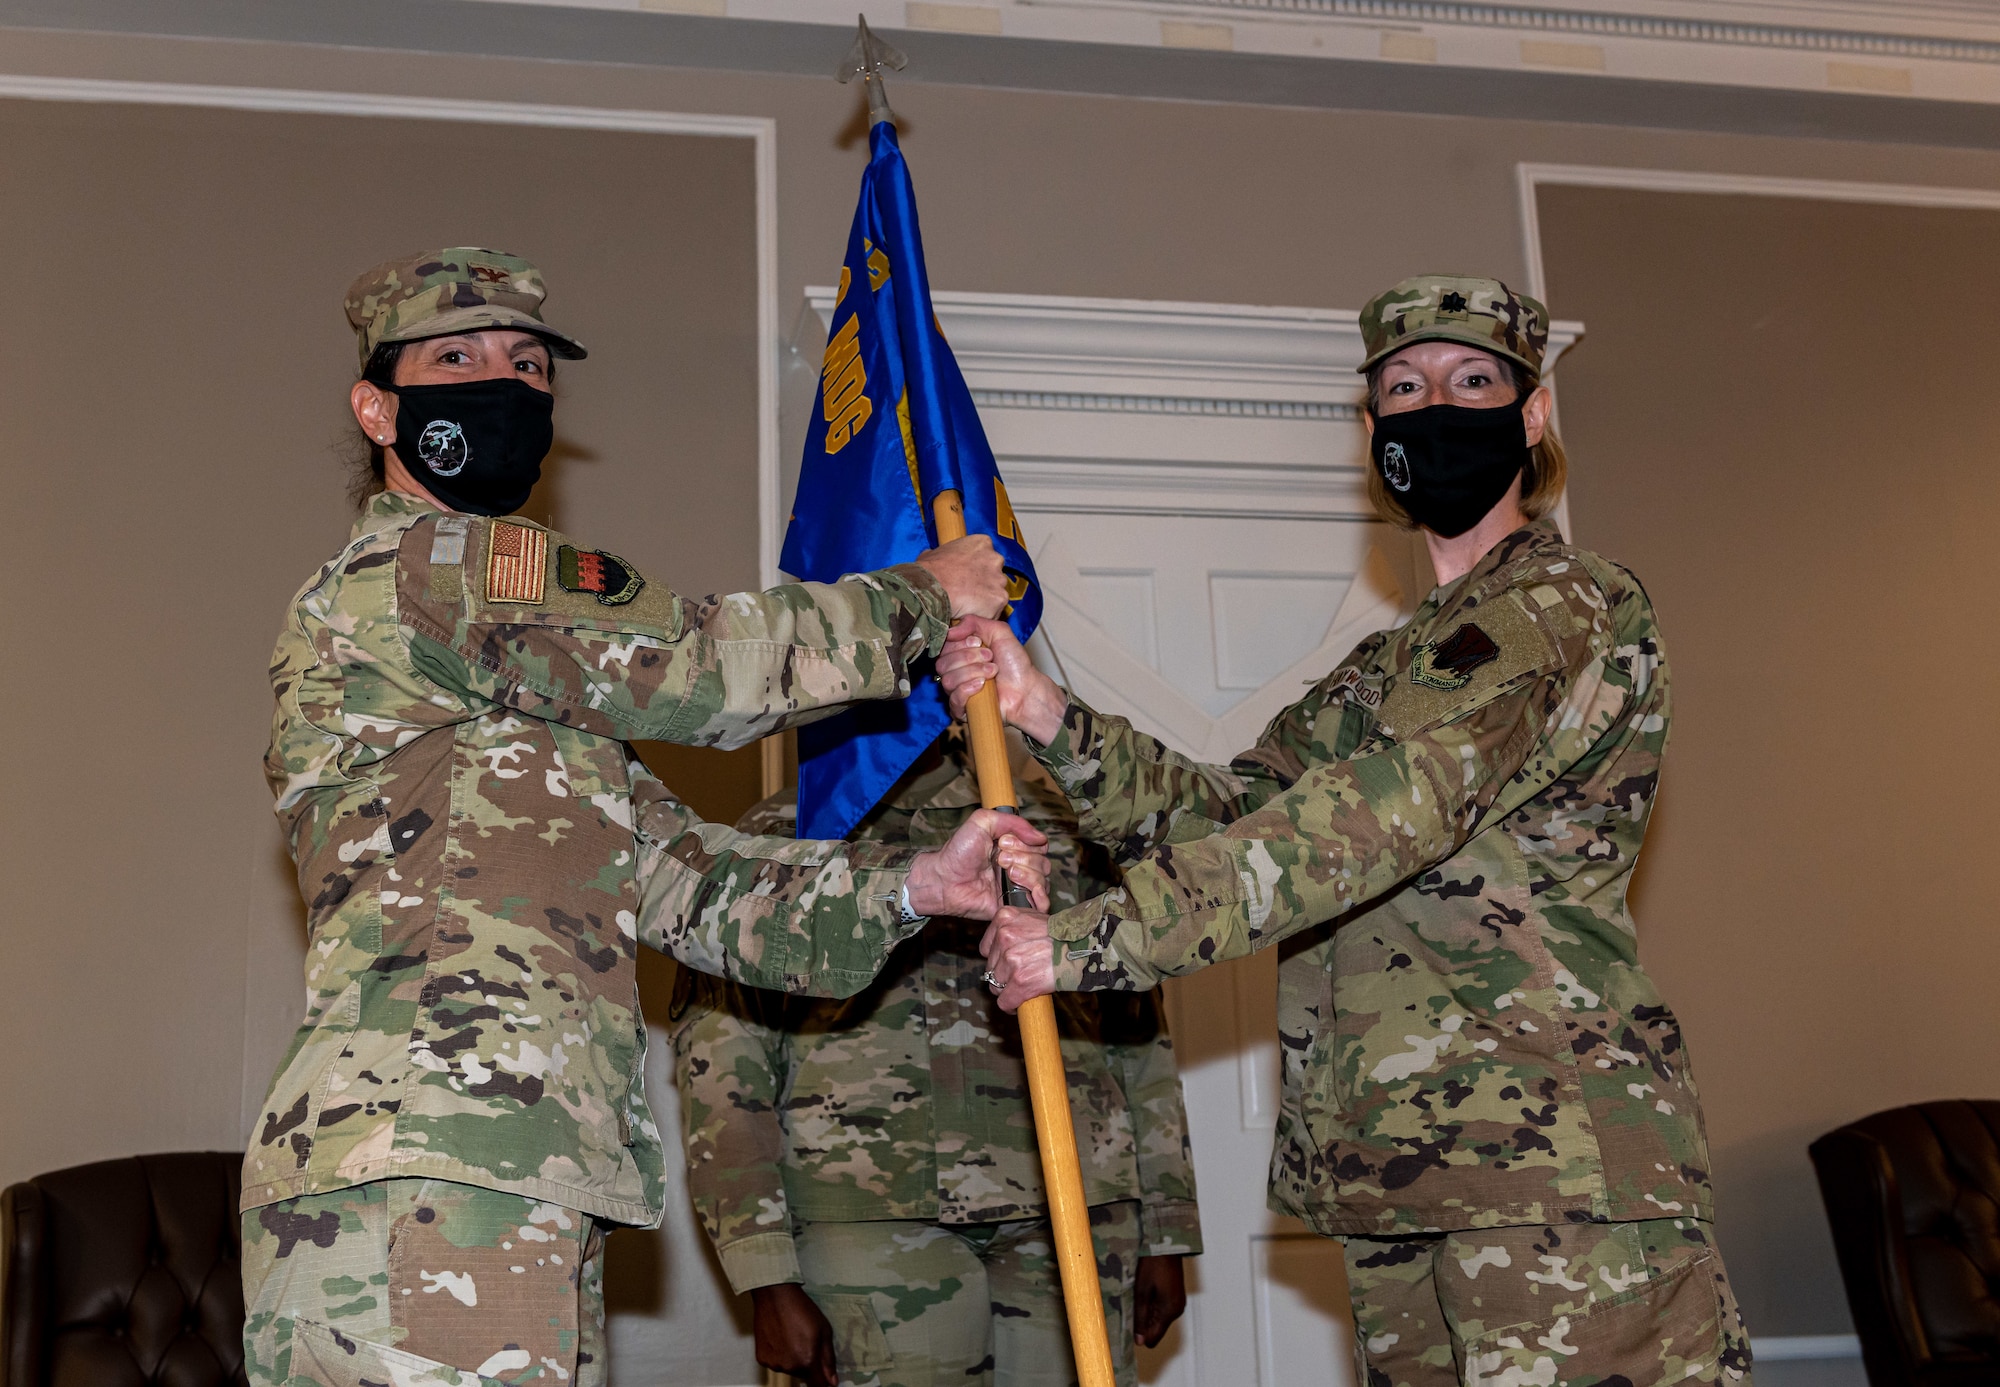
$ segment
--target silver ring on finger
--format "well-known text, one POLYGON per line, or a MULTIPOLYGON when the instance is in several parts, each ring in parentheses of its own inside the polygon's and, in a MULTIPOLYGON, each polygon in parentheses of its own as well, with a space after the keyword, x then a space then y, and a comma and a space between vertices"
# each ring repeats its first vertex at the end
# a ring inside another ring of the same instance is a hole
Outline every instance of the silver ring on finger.
POLYGON ((1002 991, 1003 987, 990 969, 982 973, 982 980, 987 987, 996 994, 1002 991))

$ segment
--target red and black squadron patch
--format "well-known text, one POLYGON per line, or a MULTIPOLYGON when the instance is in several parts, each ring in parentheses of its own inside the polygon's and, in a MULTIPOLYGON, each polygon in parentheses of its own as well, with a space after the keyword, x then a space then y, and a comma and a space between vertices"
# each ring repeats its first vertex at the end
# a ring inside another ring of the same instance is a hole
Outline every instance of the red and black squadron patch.
POLYGON ((644 579, 620 558, 602 551, 581 551, 569 545, 559 546, 557 562, 557 581, 568 592, 593 595, 600 604, 615 606, 631 602, 644 587, 644 579))

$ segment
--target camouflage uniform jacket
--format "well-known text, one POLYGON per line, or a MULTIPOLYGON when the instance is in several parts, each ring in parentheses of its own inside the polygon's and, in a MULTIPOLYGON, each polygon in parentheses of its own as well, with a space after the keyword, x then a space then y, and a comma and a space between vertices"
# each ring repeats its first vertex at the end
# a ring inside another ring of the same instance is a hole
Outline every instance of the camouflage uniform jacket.
POLYGON ((348 545, 302 589, 274 654, 275 724, 266 766, 308 905, 305 1018, 275 1077, 245 1161, 244 1208, 390 1177, 432 1176, 555 1202, 615 1222, 653 1224, 663 1208, 663 1151, 641 1087, 645 1038, 635 986, 635 945, 641 941, 763 986, 855 991, 910 929, 895 903, 904 875, 894 852, 751 839, 695 818, 632 758, 623 737, 738 746, 832 703, 905 693, 907 661, 940 648, 948 610, 942 589, 920 568, 698 603, 650 585, 619 563, 524 522, 449 515, 388 492, 373 498, 348 545))
POLYGON ((1464 577, 1433 592, 1406 626, 1370 637, 1227 768, 1195 765, 1124 723, 1072 702, 1056 740, 1039 753, 1076 804, 1083 831, 1135 862, 1118 890, 1054 918, 1059 988, 1134 988, 1283 942, 1279 1020, 1284 1082, 1271 1178, 1272 1204, 1328 1234, 1380 1235, 1510 1224, 1712 1216, 1705 1137, 1677 1022, 1640 966, 1625 894, 1653 801, 1669 720, 1668 672, 1651 605, 1638 582, 1610 561, 1570 547, 1543 521, 1505 538, 1464 577))
MULTIPOLYGON (((934 919, 922 936, 900 947, 872 988, 846 1002, 810 1002, 759 993, 683 971, 673 1032, 691 1195, 737 1292, 801 1278, 791 1234, 794 1220, 932 1219, 957 1224, 1041 1216, 1046 1204, 1017 1031, 982 981, 981 923, 934 919)), ((1172 1047, 1153 994, 1060 998, 1059 1019, 1089 1203, 1139 1199, 1143 1256, 1201 1251, 1185 1116, 1172 1047)), ((923 845, 942 843, 980 802, 974 777, 949 755, 941 768, 910 779, 855 831, 859 837, 923 845)), ((1052 900, 1067 904, 1108 884, 1102 851, 1076 842, 1074 821, 1060 796, 1032 781, 1024 787, 1025 815, 1051 833, 1052 900)), ((759 833, 785 832, 796 820, 790 792, 755 808, 738 826, 759 833)))

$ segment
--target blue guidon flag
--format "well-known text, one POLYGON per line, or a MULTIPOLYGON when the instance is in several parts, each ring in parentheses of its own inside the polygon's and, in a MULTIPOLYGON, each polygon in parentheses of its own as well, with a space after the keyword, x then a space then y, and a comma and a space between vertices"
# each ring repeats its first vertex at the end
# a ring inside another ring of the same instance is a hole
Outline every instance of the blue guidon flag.
MULTIPOLYGON (((1043 597, 969 390, 933 314, 912 183, 890 120, 870 129, 871 154, 848 242, 781 568, 804 581, 824 581, 909 561, 937 542, 931 503, 946 490, 961 494, 968 532, 991 535, 1010 573, 1011 627, 1025 642, 1040 620, 1043 597)), ((865 704, 800 729, 799 837, 839 839, 851 831, 949 724, 950 715, 936 682, 919 677, 908 700, 865 704)))

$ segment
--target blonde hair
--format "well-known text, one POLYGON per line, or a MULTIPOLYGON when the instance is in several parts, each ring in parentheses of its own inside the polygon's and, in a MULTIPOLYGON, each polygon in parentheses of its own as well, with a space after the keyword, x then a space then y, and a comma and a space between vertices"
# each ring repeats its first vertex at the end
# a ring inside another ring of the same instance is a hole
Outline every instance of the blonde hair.
MULTIPOLYGON (((1551 418, 1545 425, 1541 441, 1532 446, 1522 481, 1522 510, 1529 520, 1540 519, 1553 511, 1565 488, 1567 476, 1567 456, 1551 418)), ((1373 462, 1367 467, 1366 492, 1380 518, 1405 530, 1417 528, 1415 521, 1390 493, 1373 462)), ((1541 384, 1540 377, 1519 364, 1497 357, 1493 358, 1517 391, 1517 400, 1523 399, 1541 384)), ((1379 417, 1379 375, 1384 360, 1368 371, 1366 408, 1372 416, 1379 417)))

